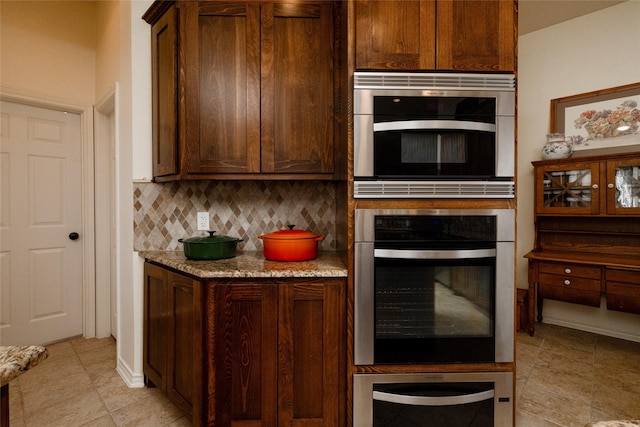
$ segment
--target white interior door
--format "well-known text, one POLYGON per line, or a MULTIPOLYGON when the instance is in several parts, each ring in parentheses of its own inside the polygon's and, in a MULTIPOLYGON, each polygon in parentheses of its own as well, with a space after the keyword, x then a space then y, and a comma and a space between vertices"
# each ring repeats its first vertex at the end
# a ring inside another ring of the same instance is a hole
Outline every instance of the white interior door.
POLYGON ((1 116, 1 172, 0 200, 1 204, 0 267, 0 345, 26 345, 41 344, 81 335, 83 331, 83 275, 82 152, 81 115, 16 103, 2 101, 1 116))

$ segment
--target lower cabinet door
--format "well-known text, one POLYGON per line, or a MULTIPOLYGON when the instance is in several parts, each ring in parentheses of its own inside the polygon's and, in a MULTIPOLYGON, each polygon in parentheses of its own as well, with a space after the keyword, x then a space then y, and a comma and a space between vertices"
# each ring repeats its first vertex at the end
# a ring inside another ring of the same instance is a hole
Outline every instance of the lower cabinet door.
POLYGON ((209 402, 215 402, 214 407, 208 407, 208 425, 241 427, 246 426, 276 426, 277 420, 277 287, 273 285, 250 284, 215 285, 214 301, 209 300, 209 307, 214 306, 215 314, 213 324, 207 325, 211 328, 207 332, 207 354, 215 359, 208 380, 209 402))
POLYGON ((166 393, 167 350, 167 332, 169 325, 169 312, 167 270, 152 264, 144 263, 144 309, 143 317, 144 321, 143 328, 143 369, 146 386, 156 386, 166 393))
POLYGON ((209 402, 207 422, 219 426, 344 426, 346 408, 345 319, 345 280, 300 281, 278 282, 270 280, 261 283, 240 281, 227 284, 218 284, 208 289, 207 305, 210 321, 206 335, 206 353, 214 355, 209 367, 207 391, 209 402))
POLYGON ((343 289, 338 281, 326 281, 321 283, 298 284, 279 287, 278 326, 278 344, 280 356, 278 370, 278 426, 283 427, 296 425, 315 426, 339 426, 345 414, 340 410, 346 396, 341 395, 342 381, 344 377, 342 358, 344 353, 344 306, 343 289))
POLYGON ((170 400, 184 412, 200 420, 200 409, 202 381, 201 369, 202 363, 201 325, 201 289, 200 282, 173 272, 168 272, 169 288, 169 299, 170 319, 168 339, 168 364, 167 389, 170 400))
POLYGON ((191 417, 192 426, 200 426, 202 422, 203 383, 202 374, 203 365, 202 336, 202 282, 147 262, 144 267, 144 315, 143 338, 143 368, 146 386, 157 386, 178 408, 191 417))

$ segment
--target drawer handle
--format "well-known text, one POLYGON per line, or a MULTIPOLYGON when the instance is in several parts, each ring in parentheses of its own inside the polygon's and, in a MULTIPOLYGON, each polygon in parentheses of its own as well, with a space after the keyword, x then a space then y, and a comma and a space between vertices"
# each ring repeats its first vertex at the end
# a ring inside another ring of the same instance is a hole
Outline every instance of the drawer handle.
POLYGON ((567 274, 571 274, 572 272, 573 271, 569 268, 567 268, 563 271, 567 274))
POLYGON ((566 279, 565 281, 564 279, 564 284, 568 286, 571 284, 570 280, 566 279))

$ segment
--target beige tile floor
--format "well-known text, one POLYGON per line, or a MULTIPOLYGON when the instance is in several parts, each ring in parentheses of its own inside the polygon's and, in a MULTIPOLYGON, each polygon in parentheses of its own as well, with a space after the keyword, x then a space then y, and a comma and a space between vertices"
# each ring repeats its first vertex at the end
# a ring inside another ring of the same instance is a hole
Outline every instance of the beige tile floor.
POLYGON ((189 426, 190 422, 157 389, 151 388, 128 388, 115 369, 116 363, 116 346, 113 338, 95 339, 87 339, 79 338, 46 346, 48 351, 49 357, 31 370, 26 372, 11 382, 9 386, 10 406, 10 427, 37 427, 94 426, 98 427, 121 426, 189 426))
MULTIPOLYGON (((625 418, 640 418, 640 344, 550 325, 537 325, 535 337, 518 332, 517 341, 516 427, 582 427, 589 422, 625 418)), ((77 339, 48 345, 49 358, 40 365, 10 383, 11 427, 41 426, 188 426, 188 420, 155 389, 128 389, 115 370, 115 343, 111 338, 101 339, 77 339)))
POLYGON ((551 325, 537 324, 535 337, 531 337, 524 333, 517 333, 516 359, 517 363, 516 400, 516 427, 582 427, 589 422, 630 418, 640 419, 640 343, 627 341, 551 325))

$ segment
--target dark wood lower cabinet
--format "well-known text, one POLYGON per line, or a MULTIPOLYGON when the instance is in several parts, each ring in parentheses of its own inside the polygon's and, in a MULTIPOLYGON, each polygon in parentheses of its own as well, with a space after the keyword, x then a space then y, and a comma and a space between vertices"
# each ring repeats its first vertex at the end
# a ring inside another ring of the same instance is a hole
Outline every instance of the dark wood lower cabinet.
POLYGON ((216 319, 207 332, 207 354, 216 354, 208 379, 209 401, 215 400, 215 406, 209 408, 207 423, 216 425, 253 426, 257 425, 272 426, 339 426, 344 424, 345 380, 344 346, 345 316, 344 280, 324 280, 320 281, 246 282, 231 282, 208 288, 207 305, 208 318, 216 319))
POLYGON ((235 279, 210 280, 196 279, 147 262, 145 268, 144 372, 147 384, 157 386, 181 409, 192 417, 193 425, 228 426, 344 426, 346 417, 346 280, 341 278, 235 279))
POLYGON ((144 308, 143 369, 147 386, 155 386, 161 389, 170 400, 186 414, 191 416, 194 425, 200 425, 202 397, 202 356, 202 299, 201 295, 202 283, 189 277, 149 263, 145 263, 144 308))

